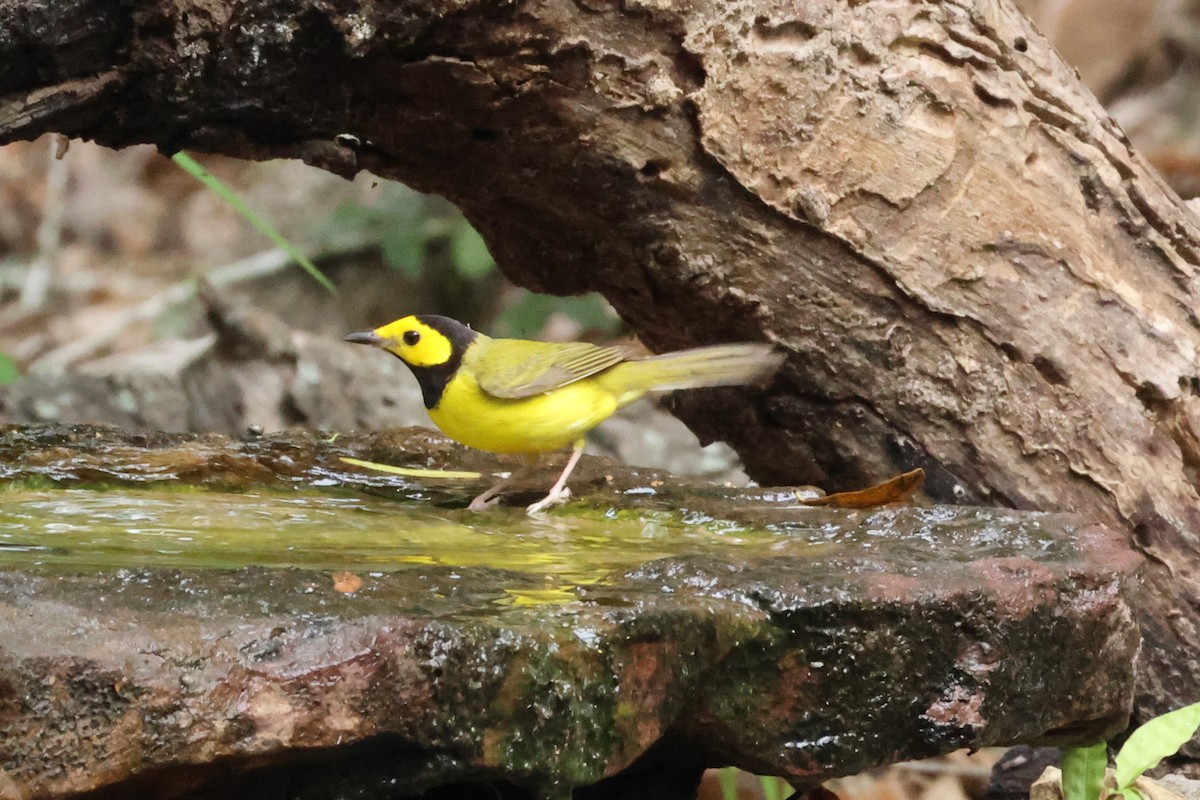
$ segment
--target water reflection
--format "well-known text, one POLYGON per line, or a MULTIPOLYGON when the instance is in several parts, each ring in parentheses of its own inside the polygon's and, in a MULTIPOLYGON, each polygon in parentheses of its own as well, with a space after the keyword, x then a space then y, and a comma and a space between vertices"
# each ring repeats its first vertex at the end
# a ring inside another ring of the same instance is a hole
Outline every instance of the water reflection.
POLYGON ((1026 523, 996 522, 993 511, 960 509, 949 522, 941 509, 895 508, 850 513, 724 498, 673 510, 659 499, 656 506, 611 507, 575 502, 545 517, 526 518, 521 508, 500 508, 481 514, 407 498, 328 489, 277 493, 146 489, 24 488, 14 485, 0 489, 0 567, 30 565, 76 569, 237 567, 280 567, 368 573, 429 568, 483 568, 518 577, 519 587, 496 601, 515 605, 568 602, 578 587, 603 583, 607 576, 671 557, 703 558, 715 565, 739 565, 760 557, 793 567, 816 560, 847 573, 886 569, 902 575, 929 562, 965 560, 1011 553, 1014 546, 1047 554, 1058 545, 1030 515, 1026 523))

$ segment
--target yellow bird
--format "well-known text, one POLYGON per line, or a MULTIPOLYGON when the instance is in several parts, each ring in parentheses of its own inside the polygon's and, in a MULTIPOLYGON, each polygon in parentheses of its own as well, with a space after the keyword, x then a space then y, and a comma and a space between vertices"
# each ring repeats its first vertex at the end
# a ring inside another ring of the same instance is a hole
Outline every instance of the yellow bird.
MULTIPOLYGON (((600 346, 587 343, 557 343, 488 337, 451 318, 433 315, 410 315, 370 331, 350 333, 343 340, 380 347, 407 363, 419 383, 430 418, 445 434, 467 446, 491 452, 536 455, 570 446, 574 448, 564 469, 546 497, 527 508, 531 515, 566 500, 570 493, 565 483, 582 454, 585 434, 616 411, 649 392, 751 383, 776 369, 784 356, 769 345, 758 343, 716 345, 639 359, 634 344, 600 346)), ((478 511, 490 505, 514 476, 491 487, 472 501, 470 508, 478 511)))

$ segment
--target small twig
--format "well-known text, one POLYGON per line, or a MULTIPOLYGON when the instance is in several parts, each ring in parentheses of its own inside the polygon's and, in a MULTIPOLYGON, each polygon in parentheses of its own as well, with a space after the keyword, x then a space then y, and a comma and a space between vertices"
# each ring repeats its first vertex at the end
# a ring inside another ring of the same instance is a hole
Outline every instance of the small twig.
POLYGON ((51 156, 55 160, 62 160, 68 151, 70 144, 70 139, 66 136, 60 133, 50 133, 51 156))
POLYGON ((68 176, 68 164, 62 157, 66 150, 61 137, 51 136, 49 146, 49 158, 46 179, 46 193, 42 219, 37 230, 36 237, 38 252, 28 268, 19 298, 19 307, 26 312, 42 308, 46 301, 53 279, 62 237, 62 230, 65 211, 65 192, 68 176))
MULTIPOLYGON (((131 325, 141 321, 154 319, 169 309, 191 299, 197 294, 198 284, 194 277, 179 282, 145 300, 118 317, 105 327, 90 334, 44 354, 29 365, 28 371, 33 374, 47 374, 61 371, 70 365, 94 354, 110 344, 131 325)), ((270 249, 214 270, 203 277, 212 287, 220 287, 256 279, 279 272, 292 263, 292 256, 278 249, 270 249)))

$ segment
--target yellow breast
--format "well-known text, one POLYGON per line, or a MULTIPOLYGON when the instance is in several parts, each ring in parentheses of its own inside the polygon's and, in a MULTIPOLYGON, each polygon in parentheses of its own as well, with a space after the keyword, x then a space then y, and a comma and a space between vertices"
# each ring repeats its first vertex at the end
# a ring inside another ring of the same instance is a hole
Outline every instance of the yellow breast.
POLYGON ((490 452, 503 453, 538 453, 561 449, 571 444, 613 413, 618 407, 616 397, 593 379, 585 379, 532 397, 510 400, 496 398, 481 391, 469 371, 462 369, 446 387, 437 405, 429 411, 431 419, 447 435, 465 445, 490 452))

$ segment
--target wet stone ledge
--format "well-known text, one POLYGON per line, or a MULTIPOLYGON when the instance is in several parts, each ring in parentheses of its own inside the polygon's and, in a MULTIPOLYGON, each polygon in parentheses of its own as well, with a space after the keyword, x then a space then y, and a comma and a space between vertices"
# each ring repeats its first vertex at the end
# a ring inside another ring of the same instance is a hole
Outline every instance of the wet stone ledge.
POLYGON ((1138 560, 1116 537, 1069 516, 944 507, 841 511, 796 506, 785 492, 719 490, 590 461, 578 482, 584 497, 542 519, 528 519, 519 504, 473 515, 460 508, 477 486, 443 490, 355 471, 337 460, 342 454, 425 467, 496 466, 425 432, 400 431, 361 437, 296 434, 249 438, 132 435, 101 428, 6 427, 0 435, 0 798, 392 798, 436 792, 455 797, 689 797, 703 767, 729 764, 786 778, 799 788, 884 763, 995 744, 1093 742, 1122 728, 1130 704, 1137 631, 1123 596, 1138 560))

